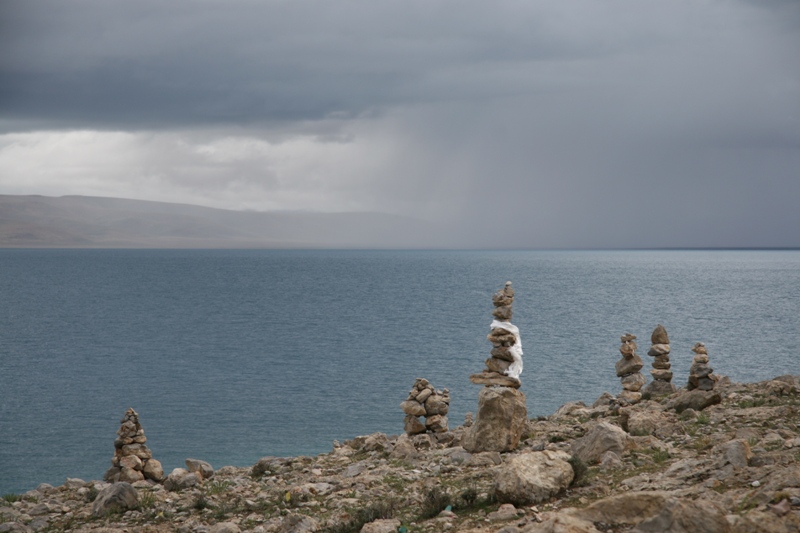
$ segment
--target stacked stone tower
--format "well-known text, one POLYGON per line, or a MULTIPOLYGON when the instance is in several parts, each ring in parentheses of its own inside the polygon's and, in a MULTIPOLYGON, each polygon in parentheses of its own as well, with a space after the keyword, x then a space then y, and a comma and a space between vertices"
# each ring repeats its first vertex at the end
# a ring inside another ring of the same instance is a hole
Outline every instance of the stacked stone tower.
POLYGON ((492 344, 491 357, 486 360, 486 368, 482 373, 470 375, 472 383, 486 385, 480 391, 478 399, 479 403, 475 421, 467 430, 461 445, 471 453, 489 451, 506 452, 516 449, 528 421, 525 395, 518 390, 521 385, 519 377, 523 367, 522 360, 522 346, 518 328, 511 323, 514 292, 510 281, 492 297, 494 308, 488 339, 492 344))
POLYGON ((519 377, 523 368, 522 358, 523 354, 519 329, 510 322, 513 312, 514 291, 509 280, 503 288, 496 292, 492 298, 494 307, 493 314, 494 319, 490 326, 491 330, 487 338, 492 344, 491 356, 485 361, 486 367, 482 373, 470 375, 470 379, 474 384, 495 385, 519 388, 521 384, 519 377))
POLYGON ((716 376, 712 376, 713 369, 708 364, 709 360, 706 347, 703 342, 697 342, 692 349, 695 354, 692 365, 690 369, 690 375, 688 380, 687 389, 692 390, 697 389, 707 391, 713 390, 716 382, 716 376))
POLYGON ((638 403, 642 397, 642 393, 639 392, 646 383, 646 379, 640 371, 643 366, 643 362, 640 357, 636 354, 637 345, 635 341, 637 337, 630 333, 626 333, 620 337, 621 342, 620 351, 623 358, 616 363, 616 370, 617 376, 621 378, 621 382, 623 390, 617 397, 620 403, 624 405, 628 405, 638 403))
POLYGON ((129 408, 120 422, 121 426, 117 433, 118 437, 114 442, 115 448, 115 454, 112 460, 112 467, 104 474, 104 480, 110 482, 122 481, 131 483, 147 479, 159 482, 165 479, 161 463, 152 457, 152 453, 145 443, 147 439, 139 422, 138 413, 131 408, 129 408))
POLYGON ((654 381, 647 385, 643 392, 656 396, 670 394, 676 391, 675 385, 671 383, 673 375, 669 358, 670 348, 670 343, 668 335, 664 326, 658 324, 652 333, 651 338, 651 347, 647 354, 655 359, 652 364, 653 368, 650 372, 654 381))
POLYGON ((448 421, 446 416, 449 410, 450 398, 448 388, 441 391, 435 390, 428 380, 417 377, 406 401, 402 402, 400 406, 406 414, 404 428, 408 435, 414 435, 428 431, 439 433, 446 432, 448 428, 448 421), (426 418, 424 423, 419 419, 423 416, 426 418))

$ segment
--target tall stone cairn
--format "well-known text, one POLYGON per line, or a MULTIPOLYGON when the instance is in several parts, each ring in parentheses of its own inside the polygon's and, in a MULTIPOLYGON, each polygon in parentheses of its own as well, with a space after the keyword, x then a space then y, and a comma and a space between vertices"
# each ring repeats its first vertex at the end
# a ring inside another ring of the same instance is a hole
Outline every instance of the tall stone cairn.
POLYGON ((108 482, 125 482, 132 483, 146 479, 160 482, 165 478, 161 463, 152 457, 152 453, 145 443, 147 439, 139 422, 138 414, 133 408, 129 408, 120 422, 121 426, 117 433, 118 437, 114 442, 115 452, 112 462, 112 467, 104 474, 104 480, 108 482))
POLYGON ((493 314, 494 319, 490 326, 491 330, 487 338, 492 344, 491 356, 485 362, 486 367, 482 373, 470 375, 470 380, 476 384, 504 386, 518 388, 522 385, 519 376, 522 370, 522 352, 521 341, 518 328, 510 323, 513 312, 514 291, 511 287, 512 283, 508 280, 503 288, 496 292, 492 298, 494 307, 493 314))
POLYGON ((670 343, 668 335, 663 325, 658 324, 651 334, 651 347, 648 352, 648 355, 654 358, 651 373, 653 380, 643 391, 657 397, 670 394, 676 391, 675 385, 671 383, 673 375, 669 358, 670 348, 670 343))
POLYGON ((521 385, 519 378, 522 368, 522 350, 519 329, 511 323, 514 293, 509 280, 504 287, 494 294, 492 300, 495 308, 493 312, 494 319, 490 326, 491 331, 487 338, 492 344, 491 357, 486 360, 486 368, 482 373, 470 375, 472 383, 486 385, 479 393, 477 414, 474 422, 467 430, 462 441, 462 446, 471 453, 491 451, 508 452, 517 448, 528 421, 525 395, 518 389, 521 385))
POLYGON ((626 333, 620 337, 621 342, 620 351, 623 358, 616 363, 616 370, 617 376, 621 378, 621 383, 624 390, 616 397, 621 405, 629 405, 637 403, 641 400, 642 394, 640 391, 646 382, 646 378, 640 371, 644 365, 642 360, 636 353, 637 345, 635 341, 638 337, 630 333, 626 333))
POLYGON ((690 391, 696 389, 707 391, 713 390, 715 385, 717 376, 712 375, 713 370, 708 364, 709 360, 706 347, 703 342, 697 342, 692 349, 695 354, 691 367, 687 387, 690 391))
POLYGON ((404 430, 410 436, 430 431, 436 433, 442 433, 448 431, 448 425, 447 414, 449 410, 450 399, 449 390, 445 388, 441 391, 437 390, 424 378, 417 378, 406 400, 399 405, 405 414, 404 430), (418 417, 425 417, 424 424, 418 417))

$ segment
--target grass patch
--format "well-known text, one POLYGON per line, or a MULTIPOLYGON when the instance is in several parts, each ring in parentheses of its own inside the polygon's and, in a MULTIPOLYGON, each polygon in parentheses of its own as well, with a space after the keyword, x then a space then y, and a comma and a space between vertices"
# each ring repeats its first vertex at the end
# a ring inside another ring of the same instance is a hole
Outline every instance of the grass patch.
POLYGON ((583 460, 576 456, 572 456, 568 461, 574 472, 574 476, 571 485, 578 487, 587 485, 589 480, 589 468, 583 460))
POLYGON ((699 425, 708 425, 710 422, 710 416, 707 414, 702 412, 696 416, 696 423, 699 425))
POLYGON ((221 494, 225 492, 234 484, 227 480, 213 480, 207 484, 207 490, 208 494, 215 495, 221 494))
POLYGON ((442 490, 438 487, 431 487, 425 494, 420 508, 419 519, 423 520, 435 517, 449 505, 453 505, 453 497, 447 492, 442 490))
POLYGON ((142 510, 150 509, 154 507, 156 502, 156 497, 154 493, 149 491, 147 491, 140 494, 139 499, 139 509, 142 510))
POLYGON ((397 511, 398 503, 395 499, 387 499, 374 503, 367 507, 360 509, 352 514, 350 519, 344 522, 328 528, 324 531, 327 533, 359 533, 364 525, 378 519, 389 519, 394 517, 397 511))
POLYGON ((7 503, 13 503, 21 500, 22 498, 20 495, 12 493, 8 493, 8 494, 3 495, 2 500, 7 503))

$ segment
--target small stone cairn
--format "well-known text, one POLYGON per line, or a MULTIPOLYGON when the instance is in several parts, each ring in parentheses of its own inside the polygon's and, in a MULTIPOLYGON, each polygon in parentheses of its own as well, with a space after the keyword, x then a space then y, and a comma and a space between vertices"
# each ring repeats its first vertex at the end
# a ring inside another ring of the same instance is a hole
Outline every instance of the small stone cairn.
POLYGON ((486 368, 482 373, 470 375, 470 380, 476 384, 504 386, 518 388, 522 385, 519 376, 523 369, 521 341, 518 328, 509 322, 512 318, 514 294, 512 283, 508 281, 505 286, 493 295, 492 300, 495 308, 493 312, 494 319, 490 326, 491 330, 487 338, 492 344, 491 357, 485 361, 486 368))
POLYGON ((650 372, 654 380, 644 389, 644 392, 654 396, 661 396, 670 394, 676 391, 675 385, 671 383, 673 375, 669 358, 670 348, 670 343, 668 335, 663 325, 658 324, 652 333, 651 338, 652 345, 647 354, 655 359, 652 364, 653 368, 650 372))
POLYGON ((639 372, 644 365, 642 360, 636 353, 637 345, 635 341, 637 337, 630 333, 626 333, 620 337, 621 342, 620 351, 623 358, 616 363, 616 370, 617 376, 621 378, 621 382, 623 389, 617 398, 621 405, 630 405, 638 403, 642 399, 642 394, 640 391, 646 382, 645 376, 639 372))
POLYGON ((713 390, 715 385, 717 376, 712 376, 713 369, 708 364, 709 360, 706 347, 703 342, 698 342, 693 346, 692 351, 696 354, 693 359, 687 386, 688 390, 698 389, 704 391, 708 391, 713 390))
POLYGON ((404 427, 406 433, 410 436, 426 432, 442 433, 448 431, 448 421, 446 416, 449 410, 450 399, 449 390, 445 388, 441 391, 435 389, 426 378, 417 378, 406 401, 402 402, 400 406, 406 415, 404 427), (424 424, 420 419, 421 415, 425 417, 424 424))
POLYGON ((104 474, 104 480, 111 483, 122 482, 134 483, 146 478, 158 482, 164 480, 164 473, 161 463, 152 457, 152 453, 145 443, 147 439, 139 422, 138 414, 133 408, 129 408, 120 422, 121 426, 117 433, 118 437, 114 442, 115 448, 115 454, 112 460, 112 467, 104 474))

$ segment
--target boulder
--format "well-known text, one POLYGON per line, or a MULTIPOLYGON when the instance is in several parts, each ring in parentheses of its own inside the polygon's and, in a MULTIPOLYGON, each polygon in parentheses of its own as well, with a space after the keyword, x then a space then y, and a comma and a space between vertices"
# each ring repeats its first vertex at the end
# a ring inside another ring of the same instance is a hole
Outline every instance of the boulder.
POLYGON ((134 483, 140 481, 144 479, 144 474, 140 471, 132 468, 126 467, 121 467, 120 472, 118 480, 121 482, 134 483))
POLYGON ((279 533, 312 533, 320 530, 320 525, 318 521, 311 517, 303 515, 289 515, 284 520, 278 532, 279 533))
POLYGON ((361 528, 360 533, 396 533, 401 524, 400 520, 396 519, 378 519, 371 522, 367 523, 361 528))
POLYGON ((516 449, 528 422, 525 394, 515 388, 505 387, 485 387, 480 391, 478 410, 475 422, 466 432, 462 446, 471 453, 490 451, 504 452, 516 449))
POLYGON ((596 501, 585 508, 572 510, 570 514, 595 523, 600 522, 608 524, 637 524, 646 519, 655 516, 660 513, 670 497, 670 493, 655 491, 647 491, 643 492, 630 492, 596 501))
POLYGON ((523 529, 523 533, 601 533, 601 531, 594 527, 593 523, 565 513, 550 514, 540 523, 535 522, 523 529))
POLYGON ((521 505, 535 504, 544 501, 568 488, 574 477, 574 472, 569 462, 570 456, 566 452, 545 450, 547 451, 524 453, 513 457, 500 467, 496 474, 495 481, 495 492, 499 501, 521 505))
POLYGON ((110 485, 99 492, 92 505, 92 515, 96 517, 102 517, 112 513, 120 513, 128 510, 137 508, 139 505, 139 500, 138 493, 132 485, 126 482, 118 482, 110 485))
POLYGON ((445 399, 445 397, 437 394, 435 394, 426 399, 424 406, 426 416, 439 415, 447 415, 449 408, 448 402, 445 399))
POLYGON ((214 474, 214 469, 209 463, 201 460, 187 458, 185 461, 188 471, 197 475, 202 480, 204 480, 212 478, 214 474))
MULTIPOLYGON (((665 396, 674 393, 677 389, 675 385, 668 381, 656 379, 643 388, 643 392, 653 396, 665 396)), ((651 371, 651 372, 655 378, 656 369, 651 371)))
POLYGON ((231 522, 222 522, 215 524, 208 528, 208 533, 240 533, 240 529, 235 523, 231 522))
POLYGON ((606 422, 600 422, 591 429, 587 434, 580 438, 573 441, 571 448, 572 454, 576 456, 586 463, 591 464, 597 463, 606 452, 612 451, 621 456, 626 447, 629 438, 626 432, 619 427, 606 422))
POLYGON ((154 481, 159 482, 163 481, 164 477, 164 473, 163 468, 161 464, 158 460, 154 459, 149 459, 144 466, 143 473, 146 479, 149 479, 154 481))
POLYGON ((446 416, 440 415, 434 415, 426 417, 425 428, 435 433, 440 433, 448 431, 448 421, 446 416))
POLYGON ((691 390, 693 391, 682 391, 674 398, 667 403, 667 409, 673 409, 679 413, 690 408, 696 411, 700 411, 712 405, 721 403, 722 399, 721 394, 717 391, 691 390))
POLYGON ((711 502, 705 499, 692 500, 672 498, 665 505, 658 514, 639 523, 630 533, 731 533, 731 527, 722 510, 711 502))
POLYGON ((722 464, 730 464, 737 468, 743 468, 748 466, 748 462, 753 456, 749 443, 745 440, 741 439, 737 439, 724 443, 720 446, 720 450, 722 453, 722 464))
POLYGON ((200 483, 200 478, 195 473, 191 473, 182 468, 175 468, 164 481, 164 488, 170 491, 180 491, 194 486, 200 483))

